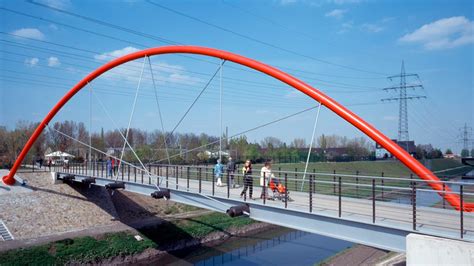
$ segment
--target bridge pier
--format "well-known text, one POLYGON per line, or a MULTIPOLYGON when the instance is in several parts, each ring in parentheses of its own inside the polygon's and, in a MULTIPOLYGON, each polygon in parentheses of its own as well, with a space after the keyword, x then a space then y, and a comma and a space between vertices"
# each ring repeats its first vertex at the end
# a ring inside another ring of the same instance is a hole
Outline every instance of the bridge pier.
POLYGON ((407 265, 474 265, 474 243, 459 240, 455 240, 425 235, 415 234, 411 233, 406 238, 406 261, 407 265))

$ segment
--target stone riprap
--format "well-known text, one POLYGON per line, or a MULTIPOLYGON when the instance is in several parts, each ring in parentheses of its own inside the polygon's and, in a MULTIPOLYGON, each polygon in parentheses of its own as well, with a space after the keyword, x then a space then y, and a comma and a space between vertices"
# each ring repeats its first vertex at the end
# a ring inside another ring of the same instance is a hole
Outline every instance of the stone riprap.
POLYGON ((0 218, 4 222, 16 239, 25 239, 57 234, 59 233, 75 231, 100 226, 118 224, 116 211, 108 193, 104 188, 93 186, 91 188, 79 186, 72 187, 67 184, 53 184, 53 180, 50 173, 22 173, 20 176, 28 181, 28 186, 34 191, 22 193, 4 193, 0 195, 0 218))

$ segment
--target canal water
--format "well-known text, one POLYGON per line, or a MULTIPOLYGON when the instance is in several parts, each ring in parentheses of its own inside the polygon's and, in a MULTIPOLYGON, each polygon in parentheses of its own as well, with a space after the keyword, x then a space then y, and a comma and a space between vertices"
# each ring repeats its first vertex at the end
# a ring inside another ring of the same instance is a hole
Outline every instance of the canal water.
POLYGON ((164 258, 160 258, 160 264, 212 266, 215 265, 249 265, 314 265, 354 245, 353 243, 348 242, 318 235, 284 228, 279 228, 249 236, 237 237, 228 240, 221 244, 210 247, 200 247, 194 250, 190 250, 168 255, 164 258))
MULTIPOLYGON (((416 199, 417 205, 430 207, 439 203, 442 202, 442 198, 433 190, 427 187, 423 189, 427 191, 419 190, 416 191, 416 199)), ((389 201, 393 202, 405 204, 411 204, 411 193, 410 189, 405 191, 401 192, 399 196, 389 201)), ((451 182, 460 182, 465 183, 474 184, 474 169, 463 175, 468 178, 451 180, 451 182)), ((456 184, 450 184, 449 186, 453 192, 460 192, 460 186, 456 184)), ((469 187, 474 187, 474 185, 472 186, 469 187)))
MULTIPOLYGON (((234 237, 220 244, 212 246, 202 246, 195 248, 168 254, 164 257, 160 257, 159 262, 160 265, 194 265, 203 266, 226 265, 267 265, 271 266, 286 265, 296 265, 300 266, 309 265, 314 265, 351 247, 355 244, 354 243, 309 233, 283 228, 278 228, 248 236, 234 237)), ((422 202, 422 206, 431 206, 440 202, 440 197, 437 193, 417 191, 417 202, 422 202)), ((405 196, 392 199, 392 202, 396 202, 410 204, 410 198, 405 196)), ((469 183, 474 182, 474 179, 463 179, 462 182, 469 183)), ((450 187, 455 191, 459 191, 459 186, 453 185, 450 187)), ((474 177, 474 170, 467 174, 474 177)))

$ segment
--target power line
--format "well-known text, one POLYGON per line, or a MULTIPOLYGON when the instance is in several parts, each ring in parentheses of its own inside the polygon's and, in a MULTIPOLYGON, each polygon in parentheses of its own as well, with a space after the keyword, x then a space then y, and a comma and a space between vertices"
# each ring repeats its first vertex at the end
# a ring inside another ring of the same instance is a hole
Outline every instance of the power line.
MULTIPOLYGON (((380 75, 385 75, 383 73, 365 70, 353 67, 335 63, 325 60, 320 59, 278 46, 272 44, 225 28, 209 22, 191 16, 151 1, 146 1, 149 3, 156 6, 174 13, 187 17, 191 19, 233 34, 241 37, 261 44, 267 46, 296 55, 310 59, 316 61, 323 63, 340 67, 356 71, 380 75)), ((50 6, 50 5, 39 3, 31 0, 27 0, 27 2, 38 6, 52 10, 72 16, 95 23, 105 26, 109 27, 129 33, 147 38, 153 39, 162 42, 170 44, 175 44, 183 45, 183 43, 178 42, 168 39, 164 38, 138 31, 101 20, 86 16, 62 9, 50 6)))
MULTIPOLYGON (((325 85, 338 88, 356 89, 360 90, 358 92, 368 91, 372 91, 372 89, 378 89, 375 87, 366 86, 362 86, 351 84, 338 82, 330 83, 334 81, 329 81, 300 75, 300 78, 304 78, 317 81, 325 85)), ((0 30, 0 34, 22 38, 47 44, 84 52, 90 53, 95 55, 100 54, 100 52, 86 49, 79 48, 63 44, 39 40, 18 35, 10 33, 2 32, 0 30)), ((30 45, 29 47, 20 45, 15 45, 25 49, 36 50, 32 48, 41 49, 66 54, 66 57, 70 56, 74 56, 82 58, 86 58, 84 56, 72 53, 30 45)), ((201 75, 209 75, 205 73, 176 68, 176 67, 165 66, 152 64, 154 66, 160 68, 171 69, 175 69, 180 71, 185 72, 201 75)), ((232 78, 227 77, 225 79, 238 81, 256 84, 258 83, 269 86, 272 88, 279 87, 269 83, 258 82, 232 78)), ((0 40, 0 41, 9 43, 14 46, 16 46, 10 43, 20 44, 13 41, 4 40, 0 40)), ((230 66, 228 67, 242 71, 243 69, 230 66)), ((257 72, 251 71, 252 74, 257 74, 257 72)), ((86 61, 91 61, 88 57, 86 61)), ((113 56, 109 56, 112 58, 117 58, 113 56)), ((349 93, 353 91, 347 91, 349 93)), ((95 63, 97 61, 92 61, 95 63)))
POLYGON ((463 144, 463 150, 465 150, 469 151, 470 141, 471 143, 474 139, 470 137, 472 137, 472 127, 468 126, 466 122, 465 125, 461 128, 460 129, 461 133, 460 136, 460 140, 463 144))
MULTIPOLYGON (((0 11, 1 10, 13 13, 19 15, 28 17, 42 21, 46 21, 52 23, 64 26, 75 30, 84 32, 102 37, 107 38, 118 41, 139 46, 145 48, 149 48, 149 46, 140 43, 122 39, 109 35, 104 34, 97 32, 56 21, 49 19, 47 19, 15 10, 0 7, 0 11)), ((359 79, 381 79, 379 78, 351 77, 338 75, 325 74, 321 74, 308 71, 300 70, 283 66, 277 66, 282 69, 287 69, 294 72, 304 73, 308 73, 316 75, 329 76, 340 78, 359 79)), ((328 81, 317 78, 310 77, 297 74, 301 78, 313 80, 320 82, 326 82, 326 84, 332 84, 330 83, 345 85, 354 86, 364 88, 369 88, 378 89, 373 87, 350 84, 332 81, 328 81)), ((208 63, 214 64, 213 62, 206 60, 202 59, 180 54, 179 56, 208 63)), ((241 71, 253 73, 254 74, 256 72, 250 70, 231 66, 230 68, 241 71)), ((15 36, 18 37, 27 38, 22 36, 15 36)))
POLYGON ((415 89, 424 87, 420 84, 414 85, 407 85, 406 81, 406 77, 417 76, 418 78, 418 74, 407 74, 405 71, 404 61, 402 61, 401 72, 400 74, 387 77, 390 81, 391 80, 396 77, 400 78, 400 82, 398 86, 394 86, 385 88, 382 90, 389 91, 395 90, 399 92, 399 95, 394 97, 382 99, 382 101, 399 101, 399 114, 398 137, 398 141, 405 142, 408 148, 409 135, 408 126, 408 107, 407 100, 419 99, 426 98, 426 96, 411 95, 407 95, 407 88, 415 89))
POLYGON ((173 13, 187 18, 218 29, 223 31, 240 37, 263 45, 269 47, 292 54, 319 62, 355 71, 368 73, 380 75, 386 75, 383 73, 365 70, 358 68, 353 67, 331 62, 326 60, 324 60, 308 55, 303 54, 296 51, 292 50, 264 41, 258 39, 235 31, 218 25, 196 17, 186 14, 182 12, 165 6, 157 3, 150 0, 145 0, 150 4, 173 13))

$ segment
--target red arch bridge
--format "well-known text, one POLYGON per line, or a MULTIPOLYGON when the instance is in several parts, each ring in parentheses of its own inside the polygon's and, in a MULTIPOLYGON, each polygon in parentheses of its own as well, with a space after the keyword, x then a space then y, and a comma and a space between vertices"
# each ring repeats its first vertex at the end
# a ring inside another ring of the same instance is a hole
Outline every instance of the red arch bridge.
MULTIPOLYGON (((270 180, 276 178, 288 189, 283 193, 275 193, 267 199, 255 200, 240 197, 240 191, 234 190, 229 186, 217 187, 210 168, 199 166, 145 164, 137 157, 140 164, 133 164, 116 157, 120 162, 118 172, 108 177, 104 164, 87 162, 79 165, 72 164, 66 169, 54 169, 55 177, 66 182, 103 186, 110 190, 122 189, 213 210, 226 212, 232 216, 249 215, 252 219, 395 251, 405 251, 405 237, 411 232, 474 242, 474 204, 464 200, 474 196, 473 190, 469 183, 444 182, 382 133, 345 107, 315 88, 288 74, 268 65, 230 52, 197 46, 168 46, 143 50, 112 60, 89 74, 72 88, 51 110, 39 125, 27 142, 7 175, 2 178, 6 185, 14 185, 20 178, 15 175, 33 144, 61 108, 82 89, 105 72, 133 60, 144 58, 143 67, 150 56, 166 54, 196 54, 222 59, 217 74, 225 61, 230 61, 266 74, 304 93, 319 103, 318 116, 320 107, 324 106, 373 139, 417 175, 417 179, 374 176, 331 174, 307 170, 307 164, 304 172, 273 171, 274 176, 254 176, 256 191, 263 177, 263 189, 267 189, 270 180), (424 206, 419 202, 428 197, 439 199, 441 208, 434 206, 424 206), (404 196, 395 200, 388 201, 395 194, 404 196), (320 192, 322 187, 330 187, 330 192, 320 192)), ((128 132, 133 114, 133 110, 125 136, 121 133, 124 140, 122 155, 126 146, 133 150, 127 140, 128 132)), ((235 181, 242 184, 242 178, 237 175, 235 181)), ((63 132, 57 131, 65 137, 72 138, 63 132)), ((223 182, 229 184, 229 176, 223 182)), ((88 145, 97 152, 101 151, 88 145)))

